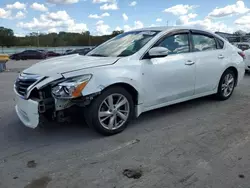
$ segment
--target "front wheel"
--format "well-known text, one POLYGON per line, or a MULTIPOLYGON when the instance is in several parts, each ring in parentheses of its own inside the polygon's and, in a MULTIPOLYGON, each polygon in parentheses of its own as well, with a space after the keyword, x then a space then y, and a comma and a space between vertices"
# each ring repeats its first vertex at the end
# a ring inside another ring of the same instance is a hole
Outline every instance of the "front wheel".
POLYGON ((234 90, 236 83, 236 77, 235 73, 232 70, 228 69, 230 70, 226 70, 222 76, 220 81, 217 94, 217 98, 220 100, 227 100, 232 94, 234 90))
POLYGON ((126 127, 129 122, 132 118, 134 114, 134 103, 131 95, 124 88, 120 87, 113 87, 104 91, 101 95, 94 99, 90 105, 85 111, 85 118, 88 125, 92 127, 98 132, 104 135, 111 135, 116 134, 123 131, 126 127))

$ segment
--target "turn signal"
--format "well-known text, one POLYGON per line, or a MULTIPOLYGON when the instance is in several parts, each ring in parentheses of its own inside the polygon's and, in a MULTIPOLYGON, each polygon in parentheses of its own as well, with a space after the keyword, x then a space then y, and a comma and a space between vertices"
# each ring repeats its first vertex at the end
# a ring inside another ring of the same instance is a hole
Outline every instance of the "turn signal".
POLYGON ((77 97, 81 96, 81 93, 83 89, 84 89, 88 82, 84 82, 82 83, 76 87, 74 91, 73 90, 72 94, 73 97, 77 97))

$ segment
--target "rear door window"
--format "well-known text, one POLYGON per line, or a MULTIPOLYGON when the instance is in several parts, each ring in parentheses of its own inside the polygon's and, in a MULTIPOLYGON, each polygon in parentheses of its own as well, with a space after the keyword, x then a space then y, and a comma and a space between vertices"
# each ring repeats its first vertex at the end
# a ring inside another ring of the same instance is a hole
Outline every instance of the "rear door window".
POLYGON ((216 38, 218 45, 217 44, 217 49, 223 49, 224 47, 224 41, 220 39, 216 38))
POLYGON ((216 42, 214 37, 212 36, 200 34, 192 34, 193 43, 194 47, 194 50, 195 52, 204 51, 216 50, 217 48, 216 42))
POLYGON ((24 54, 25 54, 25 55, 30 53, 30 50, 26 50, 26 51, 21 52, 24 54))

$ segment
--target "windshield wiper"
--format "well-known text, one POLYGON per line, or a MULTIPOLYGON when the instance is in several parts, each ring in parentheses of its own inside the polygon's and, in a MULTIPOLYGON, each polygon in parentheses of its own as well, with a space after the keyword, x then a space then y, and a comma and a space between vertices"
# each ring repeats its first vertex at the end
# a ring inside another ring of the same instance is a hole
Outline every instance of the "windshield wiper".
POLYGON ((107 57, 107 56, 100 54, 90 54, 92 55, 88 55, 90 56, 103 57, 107 57))

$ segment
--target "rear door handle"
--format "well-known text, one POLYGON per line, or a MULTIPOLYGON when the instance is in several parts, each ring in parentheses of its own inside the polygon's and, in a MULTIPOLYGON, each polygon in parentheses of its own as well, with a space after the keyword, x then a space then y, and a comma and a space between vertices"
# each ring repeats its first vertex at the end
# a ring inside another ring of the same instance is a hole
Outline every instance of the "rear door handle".
POLYGON ((224 56, 223 55, 219 55, 218 58, 219 59, 224 59, 224 56))
POLYGON ((188 60, 185 64, 185 65, 189 65, 190 66, 195 64, 195 62, 191 60, 188 60))

